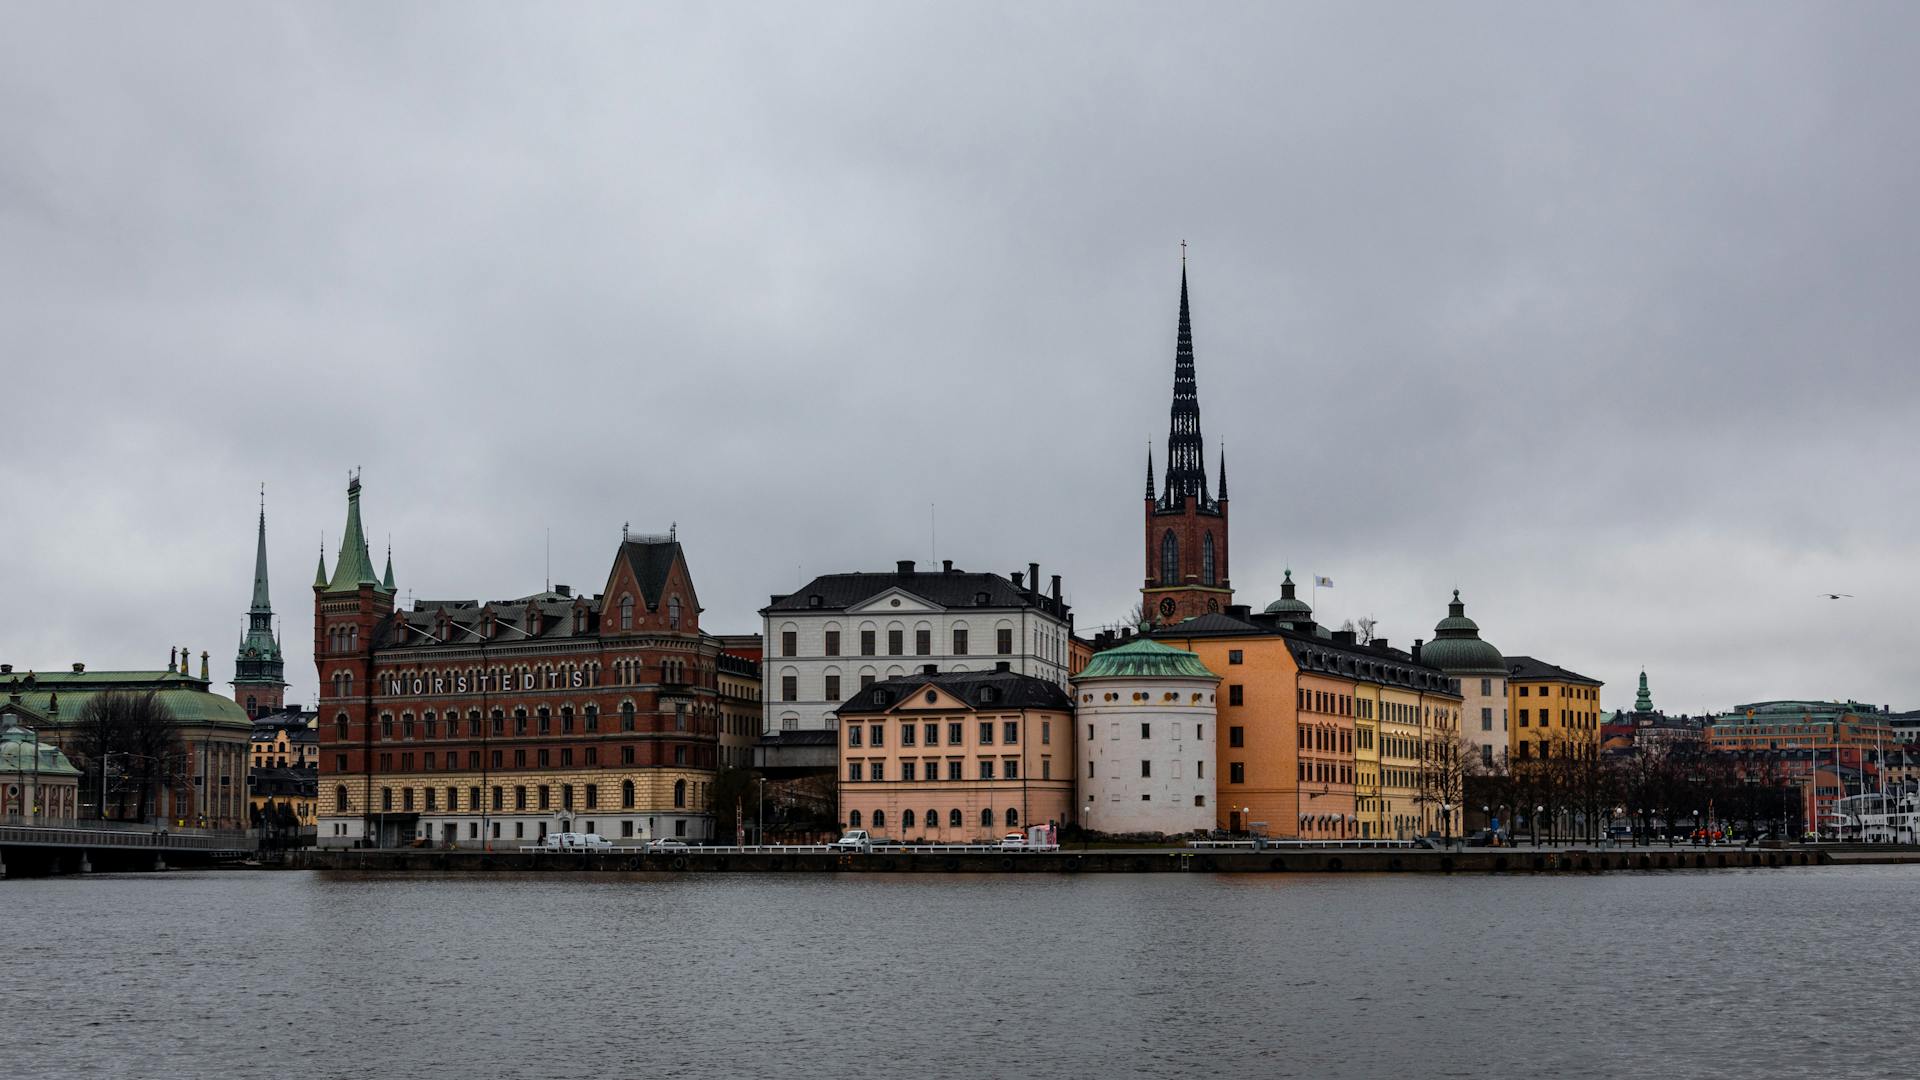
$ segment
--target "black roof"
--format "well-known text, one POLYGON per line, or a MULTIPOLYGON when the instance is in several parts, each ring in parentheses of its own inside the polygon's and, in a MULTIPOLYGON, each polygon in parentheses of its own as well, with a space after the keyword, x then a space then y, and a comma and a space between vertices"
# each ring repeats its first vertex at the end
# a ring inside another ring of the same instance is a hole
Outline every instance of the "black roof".
POLYGON ((657 608, 675 560, 682 557, 681 546, 677 540, 639 539, 623 540, 618 557, 628 564, 642 592, 644 602, 650 610, 657 608))
POLYGON ((936 687, 976 707, 1066 709, 1071 707, 1071 698, 1059 685, 1043 679, 1011 672, 986 671, 982 672, 953 672, 902 676, 876 682, 860 690, 835 711, 842 716, 885 712, 896 707, 926 686, 936 687))
POLYGON ((1154 629, 1151 636, 1156 639, 1263 636, 1284 638, 1301 671, 1326 673, 1384 685, 1397 686, 1457 696, 1457 680, 1449 674, 1412 658, 1411 654, 1387 646, 1339 640, 1317 628, 1301 629, 1301 623, 1263 613, 1248 613, 1244 618, 1215 612, 1154 629))
POLYGON ((763 734, 759 740, 759 746, 837 746, 839 737, 837 731, 822 729, 797 729, 763 734))
POLYGON ((1505 659, 1509 678, 1528 680, 1556 680, 1576 683, 1598 687, 1604 685, 1599 681, 1529 656, 1507 655, 1505 659))
POLYGON ((896 587, 943 608, 983 607, 990 608, 1036 607, 1063 619, 1071 608, 1036 588, 1016 587, 1008 577, 986 572, 970 572, 954 569, 918 571, 909 562, 894 572, 820 575, 792 594, 774 594, 762 612, 846 610, 896 587))

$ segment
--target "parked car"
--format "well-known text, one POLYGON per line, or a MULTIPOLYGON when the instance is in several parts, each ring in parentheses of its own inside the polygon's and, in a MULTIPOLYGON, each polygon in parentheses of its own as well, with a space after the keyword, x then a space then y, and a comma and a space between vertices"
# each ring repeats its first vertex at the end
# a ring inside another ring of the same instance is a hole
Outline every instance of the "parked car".
POLYGON ((681 840, 672 838, 659 838, 648 841, 645 845, 645 851, 685 851, 689 846, 681 840))
POLYGON ((866 829, 852 829, 845 832, 840 839, 829 846, 837 849, 853 851, 865 851, 870 849, 872 845, 872 839, 866 829))
POLYGON ((999 843, 999 848, 1012 850, 1025 850, 1028 846, 1028 839, 1023 833, 1014 832, 1003 835, 999 843))

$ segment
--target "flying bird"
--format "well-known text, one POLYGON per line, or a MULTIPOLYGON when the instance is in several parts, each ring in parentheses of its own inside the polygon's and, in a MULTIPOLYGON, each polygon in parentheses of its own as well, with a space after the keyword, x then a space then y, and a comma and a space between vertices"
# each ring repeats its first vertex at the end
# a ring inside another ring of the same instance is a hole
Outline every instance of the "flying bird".
POLYGON ((1852 598, 1852 594, 1826 593, 1828 594, 1820 594, 1825 598, 1835 600, 1842 598, 1852 598))

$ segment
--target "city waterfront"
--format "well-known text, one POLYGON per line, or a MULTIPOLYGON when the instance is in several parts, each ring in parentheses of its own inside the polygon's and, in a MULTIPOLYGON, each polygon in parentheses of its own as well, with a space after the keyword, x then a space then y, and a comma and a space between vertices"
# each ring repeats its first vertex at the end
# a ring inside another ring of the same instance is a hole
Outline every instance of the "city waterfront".
POLYGON ((412 876, 233 871, 13 880, 0 885, 24 943, 0 960, 0 981, 33 1007, 9 1050, 13 1075, 409 1077, 794 1076, 1559 1076, 1890 1075, 1905 1063, 1895 1033, 1906 1014, 1896 978, 1920 957, 1902 922, 1920 867, 1879 866, 1552 877, 1285 875, 770 875, 412 876))

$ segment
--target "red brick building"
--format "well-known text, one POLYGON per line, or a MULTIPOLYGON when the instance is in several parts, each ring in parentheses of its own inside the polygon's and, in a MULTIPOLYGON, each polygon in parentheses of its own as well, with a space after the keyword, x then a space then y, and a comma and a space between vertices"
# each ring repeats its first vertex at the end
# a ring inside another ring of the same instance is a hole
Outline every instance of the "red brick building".
POLYGON ((322 846, 531 844, 550 831, 596 832, 618 841, 661 837, 708 838, 712 829, 707 799, 719 754, 718 640, 700 631, 700 605, 676 536, 623 536, 601 594, 579 596, 565 586, 507 601, 419 601, 409 610, 396 610, 391 554, 384 575, 375 574, 361 527, 358 478, 349 484, 347 522, 335 572, 315 577, 314 652, 321 685, 319 842, 322 846))

